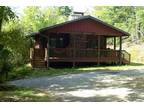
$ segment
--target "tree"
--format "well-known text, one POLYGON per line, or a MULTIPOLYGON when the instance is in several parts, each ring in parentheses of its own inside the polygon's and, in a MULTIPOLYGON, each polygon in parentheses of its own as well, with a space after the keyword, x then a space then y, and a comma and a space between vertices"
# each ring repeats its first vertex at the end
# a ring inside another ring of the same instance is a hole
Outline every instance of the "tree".
MULTIPOLYGON (((0 82, 2 82, 6 79, 2 79, 4 78, 2 77, 6 75, 7 78, 7 72, 8 72, 10 68, 9 67, 9 57, 10 51, 7 49, 5 47, 2 43, 2 40, 0 43, 0 76, 1 74, 0 78, 0 82)), ((0 16, 1 14, 0 19, 0 40, 2 37, 2 30, 3 24, 10 21, 10 20, 15 18, 16 16, 14 12, 12 11, 10 7, 0 6, 0 16)))
POLYGON ((16 66, 18 66, 24 64, 28 62, 29 54, 29 48, 30 44, 29 39, 25 34, 24 32, 24 28, 21 24, 19 20, 14 20, 16 21, 12 21, 4 25, 6 26, 3 27, 2 38, 1 36, 0 41, 5 47, 6 48, 11 52, 10 59, 11 59, 11 63, 16 66))
POLYGON ((21 22, 22 24, 25 28, 25 33, 28 34, 32 33, 33 32, 38 32, 39 29, 49 26, 68 20, 68 16, 69 16, 72 10, 72 9, 67 6, 57 7, 55 6, 51 7, 53 6, 45 7, 44 8, 33 6, 35 7, 26 7, 24 10, 24 16, 23 14, 21 21, 23 22, 21 22))
POLYGON ((4 22, 8 22, 10 20, 15 18, 17 16, 15 14, 10 7, 6 6, 0 6, 0 33, 2 30, 2 26, 4 22))
POLYGON ((59 10, 60 15, 65 15, 63 16, 69 17, 71 15, 73 8, 68 6, 61 6, 60 5, 59 10))
POLYGON ((1 59, 0 64, 0 83, 4 82, 7 78, 8 76, 8 71, 10 71, 10 67, 9 56, 10 53, 9 50, 5 49, 3 45, 0 45, 0 61, 1 59), (4 78, 4 76, 5 76, 5 77, 4 78))
POLYGON ((140 41, 138 40, 143 40, 144 42, 144 29, 143 31, 144 25, 144 18, 143 20, 144 14, 144 8, 142 7, 126 6, 111 6, 107 7, 103 7, 99 8, 95 7, 94 10, 93 14, 96 16, 109 23, 130 33, 131 35, 129 39, 129 41, 132 41, 137 43, 138 42, 140 41), (100 13, 102 14, 99 14, 100 13))

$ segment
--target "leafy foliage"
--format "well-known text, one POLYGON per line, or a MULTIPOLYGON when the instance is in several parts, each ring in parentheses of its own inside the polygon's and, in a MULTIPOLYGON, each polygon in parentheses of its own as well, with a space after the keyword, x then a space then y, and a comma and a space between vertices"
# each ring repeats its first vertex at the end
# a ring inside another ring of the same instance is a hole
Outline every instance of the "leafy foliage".
MULTIPOLYGON (((10 72, 10 63, 9 59, 10 51, 6 48, 5 48, 4 44, 1 43, 6 41, 0 41, 0 82, 4 82, 6 80, 8 73, 9 70, 10 72), (3 77, 6 76, 6 78, 3 77)), ((2 28, 4 24, 5 23, 10 21, 10 20, 15 18, 16 16, 14 12, 12 11, 10 7, 1 6, 0 9, 0 16, 1 14, 0 18, 0 39, 2 39, 3 34, 1 32, 2 32, 2 28)))
POLYGON ((0 82, 4 82, 6 80, 8 73, 9 72, 11 67, 10 68, 9 54, 10 54, 9 50, 5 49, 3 45, 0 45, 0 82), (4 76, 5 76, 5 77, 4 78, 4 76))
POLYGON ((9 50, 11 51, 11 61, 14 65, 18 65, 26 63, 28 59, 29 55, 29 47, 30 43, 28 38, 24 35, 23 26, 22 28, 21 24, 17 21, 12 22, 14 21, 10 22, 4 26, 4 31, 2 33, 2 37, 0 39, 1 43, 9 50))
POLYGON ((108 7, 95 7, 94 10, 93 15, 94 15, 107 22, 110 24, 111 24, 128 32, 132 35, 131 36, 127 41, 131 41, 137 43, 144 41, 144 18, 143 20, 144 14, 144 8, 142 7, 126 6, 110 6, 108 7))
POLYGON ((32 33, 33 32, 37 32, 39 29, 52 25, 68 20, 68 17, 72 11, 72 9, 67 6, 63 6, 61 7, 47 7, 43 8, 37 7, 26 7, 24 10, 24 15, 22 17, 21 22, 22 24, 25 28, 25 33, 28 34, 32 33))
POLYGON ((10 20, 15 18, 16 16, 14 12, 12 11, 10 7, 6 6, 0 6, 0 31, 1 33, 2 25, 5 21, 6 22, 10 21, 10 20))
POLYGON ((65 6, 61 6, 60 5, 59 10, 60 15, 65 15, 63 16, 69 17, 72 12, 72 7, 65 6))

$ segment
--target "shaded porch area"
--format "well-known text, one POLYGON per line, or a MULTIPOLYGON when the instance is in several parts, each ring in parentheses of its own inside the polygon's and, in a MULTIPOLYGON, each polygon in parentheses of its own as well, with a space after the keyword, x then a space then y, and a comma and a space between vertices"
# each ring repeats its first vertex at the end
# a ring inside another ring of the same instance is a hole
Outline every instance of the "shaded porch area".
POLYGON ((50 33, 47 37, 49 38, 43 37, 41 36, 42 39, 40 39, 41 47, 43 47, 38 49, 34 48, 31 52, 31 55, 33 66, 37 67, 38 65, 46 67, 49 67, 50 64, 55 63, 71 63, 73 67, 80 63, 94 63, 98 65, 103 64, 129 64, 130 62, 130 54, 128 53, 124 50, 122 50, 122 37, 120 36, 113 36, 99 35, 87 33, 56 33, 50 33), (111 45, 109 45, 109 41, 111 40, 111 45), (42 41, 44 40, 45 42, 42 41))
MULTIPOLYGON (((50 62, 90 62, 103 63, 118 64, 119 64, 120 60, 119 59, 119 50, 106 50, 102 49, 99 51, 100 55, 98 57, 98 49, 81 49, 76 51, 75 57, 72 56, 74 55, 69 55, 68 56, 69 52, 74 52, 73 49, 51 49, 51 51, 56 52, 57 50, 61 50, 63 53, 63 55, 59 55, 56 53, 53 54, 55 55, 50 56, 49 59, 50 62)), ((122 63, 125 64, 129 64, 130 62, 130 55, 128 53, 123 50, 122 51, 122 57, 123 55, 122 63)))

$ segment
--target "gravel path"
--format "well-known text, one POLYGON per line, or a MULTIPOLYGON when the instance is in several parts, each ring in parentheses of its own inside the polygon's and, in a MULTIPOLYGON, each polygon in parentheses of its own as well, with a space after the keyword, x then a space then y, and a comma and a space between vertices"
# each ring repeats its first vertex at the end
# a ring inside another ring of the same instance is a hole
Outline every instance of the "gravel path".
POLYGON ((25 87, 31 87, 41 89, 53 93, 54 95, 62 98, 62 101, 142 101, 144 100, 144 96, 143 91, 144 93, 144 88, 143 84, 142 84, 137 87, 137 84, 144 80, 144 70, 130 70, 128 71, 124 71, 108 72, 102 71, 77 74, 64 75, 52 77, 45 77, 26 79, 13 81, 8 83, 13 85, 25 87))

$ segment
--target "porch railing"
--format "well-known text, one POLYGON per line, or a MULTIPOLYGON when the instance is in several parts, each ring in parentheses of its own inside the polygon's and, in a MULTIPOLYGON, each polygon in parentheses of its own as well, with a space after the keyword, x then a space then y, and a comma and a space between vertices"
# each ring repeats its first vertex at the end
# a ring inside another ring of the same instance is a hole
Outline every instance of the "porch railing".
POLYGON ((50 57, 73 57, 73 49, 71 48, 50 48, 49 53, 50 57))
POLYGON ((131 55, 127 52, 124 50, 122 50, 122 55, 121 55, 124 61, 128 64, 130 64, 131 59, 130 61, 131 58, 131 55))
MULTIPOLYGON (((72 56, 79 57, 98 57, 98 52, 99 52, 98 49, 75 49, 75 50, 72 48, 50 48, 50 57, 68 57, 66 58, 70 57, 74 57, 72 56)), ((118 55, 119 51, 115 50, 105 49, 100 49, 100 51, 99 55, 100 55, 99 57, 108 57, 112 58, 114 57, 118 57, 118 55)))
MULTIPOLYGON (((119 54, 120 54, 119 50, 104 49, 100 49, 98 52, 98 49, 81 49, 65 48, 50 48, 49 53, 49 57, 64 58, 72 59, 75 58, 91 59, 91 61, 94 57, 94 59, 99 61, 102 62, 119 62, 119 56, 120 58, 119 54)), ((128 64, 130 63, 130 57, 131 57, 129 53, 124 50, 122 50, 121 57, 122 58, 122 62, 124 62, 128 64)), ((36 54, 35 53, 36 57, 34 57, 34 52, 35 50, 31 48, 30 51, 30 58, 32 61, 40 56, 36 55, 38 54, 36 54)), ((46 61, 47 59, 47 48, 45 48, 45 53, 43 57, 43 60, 46 61)))

